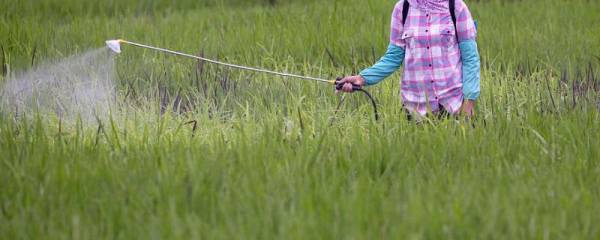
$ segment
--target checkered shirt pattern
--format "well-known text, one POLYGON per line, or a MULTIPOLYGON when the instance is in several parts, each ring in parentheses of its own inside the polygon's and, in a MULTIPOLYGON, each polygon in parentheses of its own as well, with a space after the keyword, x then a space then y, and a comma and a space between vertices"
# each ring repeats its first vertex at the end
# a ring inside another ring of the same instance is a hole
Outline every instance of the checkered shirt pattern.
POLYGON ((401 85, 401 94, 404 106, 409 111, 423 115, 430 111, 438 113, 440 104, 450 113, 455 114, 459 111, 463 101, 462 82, 462 66, 459 43, 468 40, 475 40, 477 34, 475 25, 470 12, 463 0, 456 0, 455 12, 456 16, 456 31, 449 11, 437 11, 416 7, 411 5, 404 25, 402 24, 403 0, 401 0, 395 6, 392 17, 390 40, 392 44, 405 49, 404 70, 401 85))

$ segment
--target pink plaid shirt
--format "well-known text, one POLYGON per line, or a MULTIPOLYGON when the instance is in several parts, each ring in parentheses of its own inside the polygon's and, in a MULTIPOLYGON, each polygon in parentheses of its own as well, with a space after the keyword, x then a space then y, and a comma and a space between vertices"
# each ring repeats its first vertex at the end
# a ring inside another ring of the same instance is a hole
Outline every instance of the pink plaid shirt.
POLYGON ((458 43, 467 40, 474 40, 476 36, 476 27, 469 11, 463 0, 456 0, 455 10, 457 31, 455 31, 449 9, 447 0, 430 0, 433 6, 421 5, 412 0, 405 25, 402 24, 402 18, 403 4, 405 0, 401 0, 396 5, 392 17, 390 41, 395 45, 405 49, 404 70, 401 85, 401 94, 405 108, 412 112, 416 112, 424 116, 430 107, 431 112, 438 112, 440 104, 449 112, 454 114, 459 111, 463 101, 462 82, 462 65, 460 51, 458 43))

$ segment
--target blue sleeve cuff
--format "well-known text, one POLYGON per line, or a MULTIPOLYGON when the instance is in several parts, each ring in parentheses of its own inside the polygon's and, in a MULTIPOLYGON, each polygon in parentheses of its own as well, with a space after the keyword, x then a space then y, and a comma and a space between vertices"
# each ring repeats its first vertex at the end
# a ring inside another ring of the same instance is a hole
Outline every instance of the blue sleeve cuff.
POLYGON ((462 69, 463 91, 464 98, 468 100, 475 100, 479 98, 480 92, 480 58, 477 47, 477 44, 475 40, 468 40, 459 43, 460 53, 461 51, 462 69))
POLYGON ((401 66, 405 56, 405 50, 402 48, 393 44, 390 44, 384 56, 375 64, 371 67, 364 70, 359 73, 365 80, 367 86, 374 85, 378 83, 392 74, 401 66))

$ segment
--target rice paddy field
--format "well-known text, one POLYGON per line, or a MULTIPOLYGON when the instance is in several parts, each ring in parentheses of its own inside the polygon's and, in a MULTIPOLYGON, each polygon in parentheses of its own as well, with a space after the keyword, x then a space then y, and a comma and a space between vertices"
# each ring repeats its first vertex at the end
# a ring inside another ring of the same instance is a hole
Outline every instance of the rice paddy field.
MULTIPOLYGON (((40 111, 18 116, 6 105, 0 113, 0 239, 600 239, 600 2, 589 0, 493 0, 485 1, 465 0, 479 24, 478 42, 482 59, 482 94, 477 103, 475 121, 430 119, 419 125, 406 120, 399 94, 400 73, 369 89, 378 103, 381 119, 375 122, 370 104, 363 95, 350 94, 338 108, 339 97, 329 85, 229 69, 124 45, 122 54, 114 57, 114 99, 111 110, 93 118, 66 118, 40 111)), ((0 87, 21 73, 105 46, 104 40, 121 38, 233 63, 331 79, 356 73, 376 61, 387 48, 391 13, 395 0, 177 0, 97 0, 0 0, 0 87)))

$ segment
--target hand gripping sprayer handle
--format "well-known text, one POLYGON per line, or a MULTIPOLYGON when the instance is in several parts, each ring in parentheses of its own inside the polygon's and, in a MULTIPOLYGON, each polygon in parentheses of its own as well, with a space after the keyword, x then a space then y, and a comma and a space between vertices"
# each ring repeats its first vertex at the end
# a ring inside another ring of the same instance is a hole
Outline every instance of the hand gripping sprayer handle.
MULTIPOLYGON (((377 107, 377 104, 375 100, 369 92, 363 89, 361 85, 352 84, 353 88, 352 87, 352 92, 361 92, 368 97, 371 102, 374 112, 375 120, 378 121, 379 119, 379 115, 377 107)), ((343 87, 345 83, 341 82, 342 78, 343 77, 338 77, 335 81, 335 87, 337 91, 342 90, 343 87)))
MULTIPOLYGON (((342 77, 338 77, 335 82, 335 84, 336 90, 341 91, 345 83, 340 80, 344 79, 342 77)), ((362 90, 362 86, 354 84, 352 84, 353 87, 352 92, 357 91, 358 91, 362 90)))

